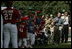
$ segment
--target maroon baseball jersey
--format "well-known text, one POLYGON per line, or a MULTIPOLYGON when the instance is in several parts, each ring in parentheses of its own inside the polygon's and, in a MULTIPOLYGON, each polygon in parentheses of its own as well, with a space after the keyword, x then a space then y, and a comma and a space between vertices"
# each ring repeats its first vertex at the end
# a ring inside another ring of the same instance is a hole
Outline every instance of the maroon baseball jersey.
POLYGON ((18 28, 19 33, 19 37, 22 38, 26 38, 27 36, 27 30, 26 23, 21 23, 18 28))
POLYGON ((16 21, 20 18, 20 14, 18 10, 14 8, 7 8, 3 10, 2 9, 1 13, 3 17, 3 20, 4 24, 7 23, 16 23, 16 21))

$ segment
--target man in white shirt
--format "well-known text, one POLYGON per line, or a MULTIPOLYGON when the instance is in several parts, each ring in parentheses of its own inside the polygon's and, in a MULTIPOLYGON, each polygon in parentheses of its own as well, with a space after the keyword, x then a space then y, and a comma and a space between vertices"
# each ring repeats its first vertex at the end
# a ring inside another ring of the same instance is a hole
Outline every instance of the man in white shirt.
POLYGON ((65 43, 67 43, 68 39, 68 30, 69 24, 69 20, 68 16, 69 18, 68 13, 69 12, 65 12, 63 17, 61 18, 64 20, 63 27, 62 37, 62 41, 61 41, 63 44, 65 38, 65 43))

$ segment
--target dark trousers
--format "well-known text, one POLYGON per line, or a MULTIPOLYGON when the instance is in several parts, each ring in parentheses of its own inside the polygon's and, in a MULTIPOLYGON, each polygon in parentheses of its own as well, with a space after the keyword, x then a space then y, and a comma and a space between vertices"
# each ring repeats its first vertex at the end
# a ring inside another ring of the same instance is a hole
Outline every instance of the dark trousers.
POLYGON ((54 38, 54 43, 55 43, 59 44, 60 42, 60 35, 59 26, 55 26, 54 31, 54 36, 53 40, 54 38))
POLYGON ((65 43, 67 43, 68 39, 68 34, 69 28, 68 30, 68 25, 64 25, 63 27, 62 36, 62 41, 61 41, 63 44, 65 38, 65 43))

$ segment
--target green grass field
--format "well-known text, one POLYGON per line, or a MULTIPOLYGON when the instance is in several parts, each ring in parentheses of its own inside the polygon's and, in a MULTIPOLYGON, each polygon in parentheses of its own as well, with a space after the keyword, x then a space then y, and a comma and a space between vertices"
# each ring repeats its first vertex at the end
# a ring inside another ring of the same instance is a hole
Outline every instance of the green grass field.
MULTIPOLYGON (((58 46, 56 45, 51 44, 39 46, 34 46, 34 48, 71 48, 71 41, 68 41, 68 43, 60 43, 58 46)), ((69 38, 71 38, 71 32, 69 32, 69 38)))
POLYGON ((45 45, 40 46, 36 46, 33 48, 71 48, 71 43, 70 42, 68 43, 62 43, 58 45, 49 44, 45 46, 45 45))

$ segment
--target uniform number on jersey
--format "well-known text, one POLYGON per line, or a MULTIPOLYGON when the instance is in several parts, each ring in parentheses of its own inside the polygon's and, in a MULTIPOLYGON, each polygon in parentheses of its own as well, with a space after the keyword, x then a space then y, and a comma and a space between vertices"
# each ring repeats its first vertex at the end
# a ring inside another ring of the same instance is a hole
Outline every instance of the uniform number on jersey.
POLYGON ((6 9, 4 12, 4 19, 7 20, 12 20, 12 15, 13 11, 11 10, 7 11, 6 9))

